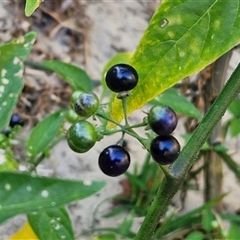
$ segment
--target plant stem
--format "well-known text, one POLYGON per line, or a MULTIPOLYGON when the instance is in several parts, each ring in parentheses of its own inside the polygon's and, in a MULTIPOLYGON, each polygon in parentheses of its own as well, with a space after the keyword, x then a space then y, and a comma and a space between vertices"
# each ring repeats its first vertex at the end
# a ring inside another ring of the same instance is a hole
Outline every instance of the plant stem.
POLYGON ((151 239, 151 238, 160 219, 164 214, 173 197, 181 186, 186 177, 188 172, 192 165, 196 162, 198 153, 200 149, 209 137, 212 131, 216 125, 222 117, 230 104, 236 97, 240 90, 240 63, 233 73, 218 97, 214 102, 191 137, 186 146, 182 150, 177 160, 170 166, 169 171, 170 175, 166 176, 163 181, 158 190, 155 197, 143 222, 136 236, 135 240, 142 240, 151 239))
POLYGON ((122 105, 124 116, 125 122, 125 126, 129 126, 128 121, 127 106, 127 97, 124 97, 120 100, 122 100, 122 105))

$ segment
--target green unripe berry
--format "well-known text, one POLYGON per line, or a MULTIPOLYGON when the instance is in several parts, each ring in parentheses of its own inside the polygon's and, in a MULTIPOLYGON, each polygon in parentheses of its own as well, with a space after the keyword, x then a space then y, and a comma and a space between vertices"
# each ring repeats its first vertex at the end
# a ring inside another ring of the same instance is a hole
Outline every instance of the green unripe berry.
POLYGON ((66 119, 71 123, 73 123, 77 121, 79 117, 73 109, 68 109, 67 113, 66 114, 66 119))
POLYGON ((92 92, 90 93, 84 93, 80 94, 76 101, 75 101, 74 105, 74 109, 77 114, 82 117, 86 117, 86 118, 91 116, 97 109, 99 105, 99 100, 96 94, 92 92))
POLYGON ((82 120, 72 124, 72 126, 68 129, 67 136, 67 141, 70 148, 74 151, 78 153, 82 153, 86 152, 91 149, 94 145, 97 139, 97 134, 92 124, 84 120, 82 120))
POLYGON ((83 91, 76 90, 78 91, 74 91, 71 96, 71 99, 70 100, 73 105, 77 100, 79 96, 79 95, 83 93, 83 91))

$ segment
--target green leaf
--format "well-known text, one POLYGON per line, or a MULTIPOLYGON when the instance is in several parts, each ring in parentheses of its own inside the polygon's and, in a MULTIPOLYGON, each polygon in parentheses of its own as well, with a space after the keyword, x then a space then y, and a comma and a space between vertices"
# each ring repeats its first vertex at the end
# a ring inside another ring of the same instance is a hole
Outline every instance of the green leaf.
POLYGON ((213 226, 212 228, 212 221, 216 219, 215 218, 210 208, 206 208, 203 210, 202 217, 202 225, 205 231, 206 230, 208 232, 212 230, 213 226))
POLYGON ((240 179, 240 166, 232 159, 230 155, 225 152, 217 152, 218 154, 223 160, 227 166, 234 174, 236 178, 240 179))
POLYGON ((46 147, 50 144, 55 137, 58 132, 59 131, 64 119, 64 114, 62 111, 58 111, 48 116, 36 125, 32 130, 30 134, 30 136, 28 140, 28 149, 29 153, 31 156, 35 156, 42 151, 44 151, 46 147))
POLYGON ((103 181, 96 181, 90 182, 67 180, 60 179, 54 178, 49 178, 31 175, 26 173, 0 172, 0 213, 0 224, 9 218, 10 218, 19 214, 43 211, 72 202, 73 201, 91 196, 103 188, 105 184, 103 181))
POLYGON ((236 137, 240 132, 240 119, 238 119, 234 118, 230 120, 230 125, 229 125, 231 137, 236 137))
POLYGON ((231 222, 231 224, 228 235, 228 239, 231 240, 235 240, 239 239, 240 234, 240 230, 238 224, 235 222, 231 222))
POLYGON ((4 158, 3 159, 2 161, 1 159, 0 170, 0 171, 7 170, 16 170, 18 169, 18 165, 17 161, 7 154, 4 155, 0 157, 4 158))
POLYGON ((184 239, 187 240, 201 240, 205 239, 205 237, 203 233, 199 231, 195 231, 191 233, 184 239))
POLYGON ((94 240, 117 240, 116 236, 113 234, 109 234, 111 233, 107 234, 103 234, 95 237, 94 240))
MULTIPOLYGON (((160 6, 156 11, 151 20, 130 62, 136 69, 139 75, 139 82, 136 88, 132 91, 132 95, 128 99, 128 114, 138 109, 180 80, 201 70, 240 42, 240 7, 239 0, 228 1, 216 0, 201 1, 197 2, 194 0, 180 0, 176 1, 168 0, 163 0, 160 6)), ((120 121, 123 117, 123 113, 121 105, 121 101, 115 98, 113 104, 111 104, 111 115, 115 120, 120 121)))
POLYGON ((228 109, 233 115, 235 118, 240 118, 240 101, 239 99, 235 99, 230 105, 228 109))
POLYGON ((40 240, 44 240, 48 239, 55 240, 65 239, 72 240, 74 239, 74 235, 70 219, 68 213, 65 209, 66 208, 60 207, 62 208, 54 208, 49 210, 45 212, 37 212, 28 214, 28 220, 33 230, 40 240))
POLYGON ((2 130, 8 123, 13 110, 18 100, 20 94, 23 88, 23 83, 22 79, 23 73, 23 62, 27 57, 29 53, 36 38, 36 33, 30 32, 23 37, 16 39, 9 43, 4 44, 0 46, 0 107, 0 130, 2 130))
POLYGON ((78 67, 68 63, 65 63, 61 61, 54 60, 50 60, 48 61, 43 61, 42 64, 44 67, 59 74, 64 80, 70 84, 74 91, 79 90, 81 90, 87 92, 92 91, 93 87, 93 84, 91 79, 85 71, 78 67))
POLYGON ((168 89, 151 101, 151 103, 155 105, 160 104, 165 105, 170 107, 175 111, 181 114, 191 117, 199 119, 203 118, 202 117, 202 115, 196 107, 185 97, 179 93, 176 89, 172 88, 168 89))
POLYGON ((27 17, 31 16, 33 12, 37 9, 42 1, 43 0, 26 0, 25 10, 25 14, 27 17))
POLYGON ((210 208, 214 206, 226 196, 228 194, 223 194, 207 202, 201 206, 189 212, 184 215, 172 220, 168 225, 168 232, 172 231, 177 228, 185 227, 190 226, 194 223, 195 219, 195 216, 197 216, 205 209, 206 209, 210 208))

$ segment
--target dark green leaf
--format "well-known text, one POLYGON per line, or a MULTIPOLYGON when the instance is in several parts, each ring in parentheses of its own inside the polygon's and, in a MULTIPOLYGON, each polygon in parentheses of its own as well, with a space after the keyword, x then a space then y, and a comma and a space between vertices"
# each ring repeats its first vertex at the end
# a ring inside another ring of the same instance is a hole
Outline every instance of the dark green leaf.
POLYGON ((68 212, 64 209, 66 208, 60 207, 62 208, 54 208, 44 212, 36 212, 28 214, 28 220, 33 230, 40 240, 44 240, 48 239, 55 240, 60 240, 65 239, 70 240, 74 240, 74 235, 70 219, 68 215, 68 212))
POLYGON ((221 214, 221 218, 224 220, 233 221, 240 223, 240 216, 235 214, 229 214, 225 213, 227 214, 221 214))
POLYGON ((94 181, 90 183, 88 182, 80 181, 66 180, 54 178, 48 178, 22 173, 4 172, 0 172, 0 189, 2 189, 0 192, 0 224, 9 218, 10 218, 19 214, 43 211, 72 202, 73 201, 91 196, 100 190, 104 187, 105 183, 101 181, 94 181))
POLYGON ((64 80, 70 84, 74 91, 79 90, 81 90, 87 92, 92 91, 93 87, 93 84, 91 79, 85 71, 78 67, 68 63, 65 63, 61 61, 54 60, 50 60, 48 61, 43 61, 42 64, 44 67, 59 74, 64 80))
POLYGON ((230 155, 225 152, 217 152, 220 156, 231 171, 235 174, 236 178, 240 179, 240 166, 232 159, 230 155))
POLYGON ((16 39, 9 43, 4 44, 0 46, 0 101, 0 131, 9 123, 10 117, 15 106, 18 100, 20 94, 23 88, 23 82, 22 78, 23 74, 23 62, 27 57, 29 53, 36 38, 36 33, 30 32, 23 37, 18 39, 16 39))
POLYGON ((60 129, 61 126, 64 119, 64 114, 61 110, 57 112, 52 114, 48 116, 36 125, 32 130, 30 136, 28 140, 28 150, 31 156, 35 156, 42 151, 46 150, 45 149, 51 142, 53 140, 60 129))
MULTIPOLYGON (((136 88, 132 91, 132 95, 128 99, 128 114, 142 107, 148 102, 153 99, 165 90, 169 88, 182 79, 199 71, 217 59, 240 42, 240 5, 238 0, 229 1, 215 0, 202 1, 186 0, 180 0, 176 1, 168 0, 164 0, 153 16, 130 62, 136 69, 139 75, 139 83, 136 88)), ((120 101, 116 97, 111 107, 111 116, 116 120, 120 121, 123 117, 123 113, 120 101)))
POLYGON ((199 119, 203 118, 202 117, 202 116, 198 109, 185 97, 180 94, 176 89, 172 88, 170 88, 165 91, 153 100, 150 102, 153 104, 160 104, 171 107, 173 110, 179 113, 187 116, 192 117, 199 119))
POLYGON ((214 151, 219 152, 225 152, 225 154, 228 150, 229 149, 224 146, 220 144, 215 145, 213 147, 214 151))
POLYGON ((235 118, 240 118, 240 101, 239 99, 235 99, 230 105, 228 109, 233 115, 235 118))
POLYGON ((215 205, 224 198, 227 194, 223 194, 218 197, 214 199, 209 201, 201 206, 193 210, 186 214, 175 219, 168 224, 168 231, 172 231, 172 230, 177 228, 186 227, 195 223, 195 217, 197 221, 196 215, 197 216, 200 215, 203 210, 206 209, 213 207, 215 205))

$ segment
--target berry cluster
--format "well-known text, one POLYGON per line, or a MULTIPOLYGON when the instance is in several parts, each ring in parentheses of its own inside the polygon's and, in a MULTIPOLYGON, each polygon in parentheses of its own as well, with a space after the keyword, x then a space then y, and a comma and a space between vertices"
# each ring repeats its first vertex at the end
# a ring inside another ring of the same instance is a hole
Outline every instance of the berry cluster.
MULTIPOLYGON (((82 118, 74 122, 68 130, 67 133, 67 141, 70 148, 77 153, 82 153, 86 152, 94 146, 95 142, 101 139, 103 135, 109 135, 109 132, 103 127, 99 128, 95 127, 85 119, 93 115, 102 118, 106 120, 111 121, 110 117, 103 110, 99 111, 99 100, 96 94, 92 92, 88 93, 78 93, 77 97, 73 94, 74 103, 73 108, 76 114, 82 118)), ((178 157, 180 150, 180 146, 178 142, 174 137, 170 135, 175 129, 177 125, 177 115, 170 107, 155 106, 151 108, 147 118, 149 120, 144 122, 138 126, 146 126, 148 124, 150 127, 158 136, 154 138, 151 142, 149 151, 156 162, 160 164, 170 164, 178 157)), ((113 177, 121 175, 127 170, 130 165, 130 155, 123 145, 124 141, 123 137, 127 130, 125 129, 131 129, 137 126, 129 126, 125 117, 125 125, 118 124, 122 132, 122 137, 118 144, 111 145, 107 147, 100 153, 98 161, 99 166, 103 173, 113 177)), ((129 96, 129 91, 135 88, 138 82, 138 73, 133 67, 127 64, 116 64, 107 71, 105 79, 106 80, 106 84, 110 90, 118 94, 118 98, 122 100, 123 108, 126 107, 125 101, 127 96, 129 96)), ((110 132, 112 133, 119 132, 118 130, 110 132)), ((140 136, 136 135, 135 136, 140 139, 140 136)), ((124 112, 126 116, 126 108, 124 112)), ((136 134, 132 129, 132 133, 136 134)))
POLYGON ((74 109, 77 114, 81 117, 81 119, 74 122, 68 130, 67 133, 67 141, 70 148, 74 151, 78 153, 82 153, 86 152, 92 148, 97 140, 97 133, 93 125, 85 119, 89 117, 94 114, 94 113, 97 109, 99 105, 99 100, 96 94, 92 92, 90 93, 86 93, 84 92, 79 94, 79 95, 75 100, 74 105, 74 109))
POLYGON ((177 158, 180 152, 180 145, 178 141, 174 137, 170 135, 175 129, 178 121, 177 116, 173 109, 169 107, 161 106, 153 106, 150 111, 148 115, 148 123, 151 128, 158 136, 152 140, 150 148, 150 152, 154 160, 158 163, 164 165, 170 164, 174 162, 177 158))
POLYGON ((15 126, 19 126, 23 127, 24 126, 24 122, 22 118, 18 115, 20 114, 14 113, 13 113, 10 120, 9 124, 6 128, 2 130, 2 133, 7 137, 9 136, 12 130, 15 126))

